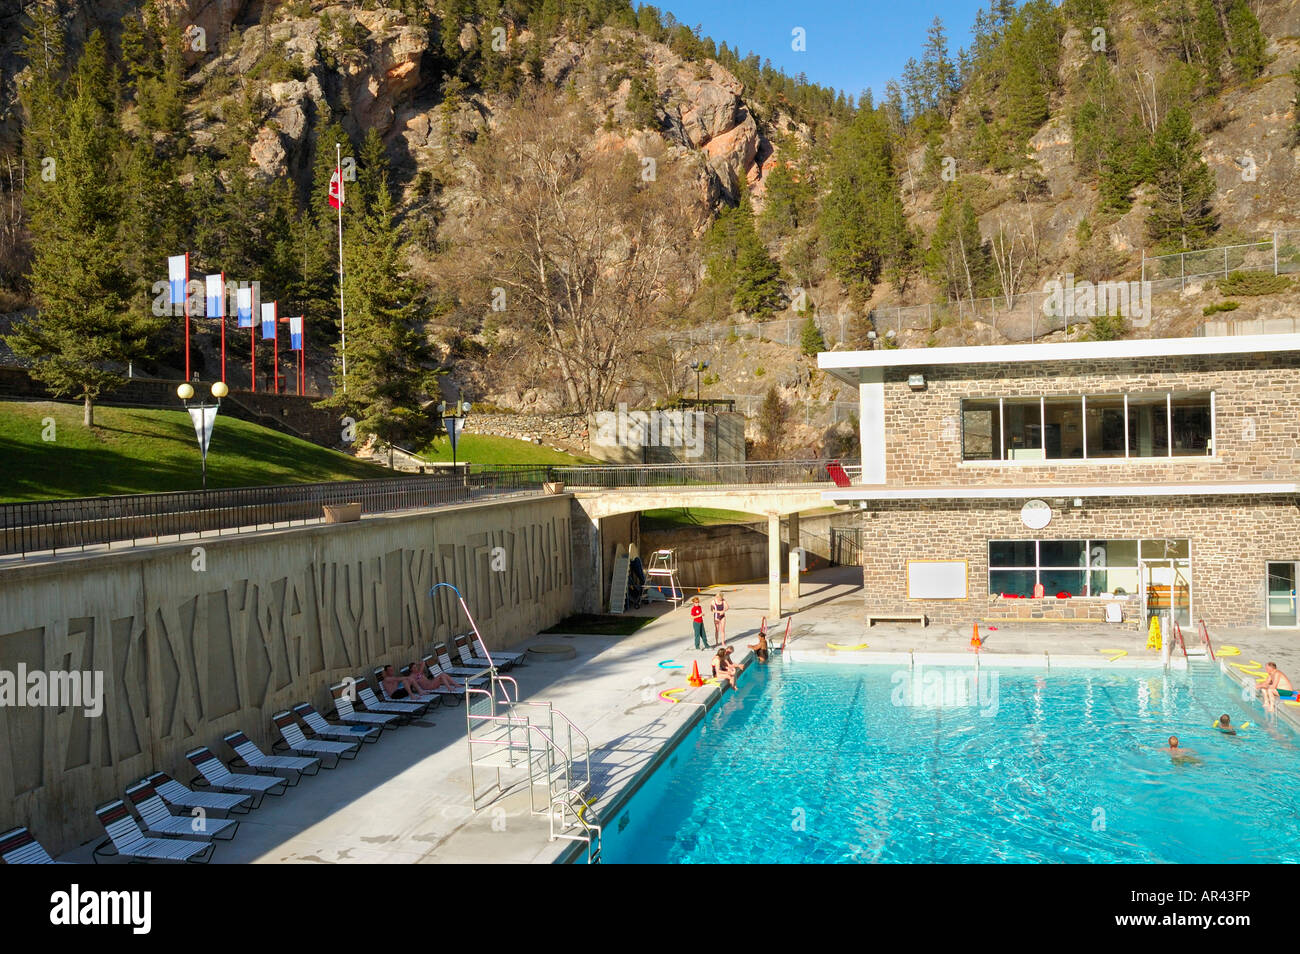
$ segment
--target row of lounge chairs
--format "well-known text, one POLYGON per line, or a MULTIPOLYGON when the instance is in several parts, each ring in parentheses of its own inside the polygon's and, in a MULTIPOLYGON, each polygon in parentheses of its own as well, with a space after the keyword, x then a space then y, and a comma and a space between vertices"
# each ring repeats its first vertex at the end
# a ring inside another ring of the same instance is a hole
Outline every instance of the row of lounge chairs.
MULTIPOLYGON (((505 669, 523 661, 523 653, 501 653, 489 658, 473 632, 452 640, 462 665, 453 665, 446 643, 438 645, 421 661, 431 675, 445 673, 458 681, 458 688, 445 688, 395 701, 383 694, 382 667, 374 669, 375 689, 362 677, 332 686, 336 722, 329 721, 307 701, 271 716, 280 739, 272 754, 264 753, 243 731, 230 732, 223 740, 235 754, 228 766, 204 746, 185 754, 198 774, 190 788, 165 773, 156 772, 126 789, 125 797, 96 808, 96 814, 108 837, 91 852, 94 861, 115 856, 133 861, 208 862, 218 841, 233 838, 240 822, 229 815, 247 813, 259 807, 265 795, 280 796, 302 779, 356 758, 364 744, 376 742, 385 730, 411 722, 445 699, 463 700, 467 684, 474 688, 487 680, 478 674, 491 664, 505 669), (251 769, 253 773, 231 771, 231 767, 251 769)), ((0 858, 8 864, 54 863, 52 858, 26 827, 17 828, 0 835, 0 858)))

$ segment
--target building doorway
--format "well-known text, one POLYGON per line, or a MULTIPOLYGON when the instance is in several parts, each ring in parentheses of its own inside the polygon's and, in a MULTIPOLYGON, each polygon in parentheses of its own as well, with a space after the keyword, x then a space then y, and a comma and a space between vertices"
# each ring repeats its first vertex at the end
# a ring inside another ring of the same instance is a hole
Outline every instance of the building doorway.
POLYGON ((1268 562, 1267 567, 1267 625, 1271 628, 1293 628, 1298 626, 1296 584, 1300 569, 1300 563, 1292 562, 1268 562))
POLYGON ((1142 540, 1139 561, 1139 579, 1142 603, 1146 611, 1146 619, 1157 615, 1190 629, 1193 617, 1192 596, 1192 577, 1189 540, 1142 540))

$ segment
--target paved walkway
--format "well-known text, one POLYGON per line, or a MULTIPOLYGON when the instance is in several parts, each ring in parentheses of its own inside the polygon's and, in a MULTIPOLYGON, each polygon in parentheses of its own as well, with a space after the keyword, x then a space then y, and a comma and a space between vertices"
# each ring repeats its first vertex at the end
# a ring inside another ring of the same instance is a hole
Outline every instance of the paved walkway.
MULTIPOLYGON (((517 791, 476 814, 470 810, 464 708, 434 709, 427 725, 413 724, 387 733, 379 743, 367 746, 357 760, 304 780, 281 799, 268 798, 260 809, 245 817, 234 841, 218 843, 215 862, 551 862, 573 847, 563 841, 549 842, 547 816, 530 814, 527 791, 517 791)), ((709 685, 680 695, 683 705, 661 701, 659 691, 684 685, 692 663, 698 660, 707 677, 709 652, 692 650, 688 610, 660 605, 643 612, 656 618, 630 637, 540 635, 522 645, 572 646, 577 657, 560 661, 536 661, 512 671, 525 701, 550 700, 584 729, 591 739, 596 815, 653 764, 666 745, 700 719, 705 705, 719 696, 709 685), (685 668, 664 670, 658 663, 668 660, 685 668)), ((875 652, 950 652, 970 659, 968 627, 864 626, 859 573, 842 567, 809 573, 791 627, 793 653, 830 654, 826 644, 868 644, 869 650, 836 655, 862 657, 875 652)), ((1048 653, 1107 661, 1099 649, 1126 648, 1132 657, 1154 657, 1136 631, 1084 624, 1044 626, 1026 623, 985 632, 984 665, 1003 654, 1048 653)), ((1265 630, 1215 631, 1215 640, 1240 646, 1242 661, 1274 659, 1300 677, 1300 635, 1265 630)), ((767 599, 765 582, 725 587, 731 604, 728 639, 742 655, 757 632, 767 599)), ((63 860, 89 860, 89 847, 85 845, 63 860)), ((782 622, 771 635, 777 646, 785 627, 782 622)))

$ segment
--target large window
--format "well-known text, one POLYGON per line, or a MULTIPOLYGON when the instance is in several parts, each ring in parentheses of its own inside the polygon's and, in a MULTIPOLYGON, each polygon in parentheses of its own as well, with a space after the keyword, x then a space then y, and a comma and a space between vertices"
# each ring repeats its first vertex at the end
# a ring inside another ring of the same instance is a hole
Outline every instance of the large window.
POLYGON ((1157 559, 1162 565, 1171 561, 1185 561, 1189 554, 1188 540, 1083 540, 989 541, 989 594, 1033 598, 1036 586, 1041 585, 1044 597, 1055 597, 1065 592, 1072 597, 1133 595, 1139 592, 1139 554, 1145 564, 1157 559))
POLYGON ((970 461, 1036 461, 1102 459, 1130 459, 1205 456, 1214 454, 1214 402, 1212 392, 1162 392, 1137 394, 987 398, 962 401, 962 459, 970 461))

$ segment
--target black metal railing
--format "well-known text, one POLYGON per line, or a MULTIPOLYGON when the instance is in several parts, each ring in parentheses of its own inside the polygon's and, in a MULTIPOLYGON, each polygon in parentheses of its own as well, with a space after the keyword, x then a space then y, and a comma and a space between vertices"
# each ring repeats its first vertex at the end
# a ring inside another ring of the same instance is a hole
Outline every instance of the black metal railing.
POLYGON ((235 530, 300 521, 305 523, 322 519, 324 506, 360 503, 363 514, 381 513, 451 504, 483 497, 539 491, 548 476, 544 466, 465 474, 445 474, 166 493, 62 499, 0 504, 0 555, 59 550, 212 531, 235 530))
POLYGON ((362 513, 373 514, 447 505, 490 496, 541 492, 544 481, 563 482, 567 488, 583 489, 690 486, 794 485, 830 481, 826 460, 809 460, 661 465, 511 465, 487 468, 465 468, 463 472, 344 481, 132 495, 58 499, 0 504, 0 556, 71 549, 230 530, 256 529, 268 525, 320 521, 325 506, 360 503, 362 513))
MULTIPOLYGON (((548 469, 552 480, 563 481, 567 488, 623 488, 704 485, 744 486, 751 485, 795 485, 809 483, 832 482, 827 469, 830 460, 785 460, 769 461, 715 462, 696 464, 649 464, 553 466, 548 469)), ((841 465, 851 466, 859 462, 853 460, 840 460, 841 465)))

